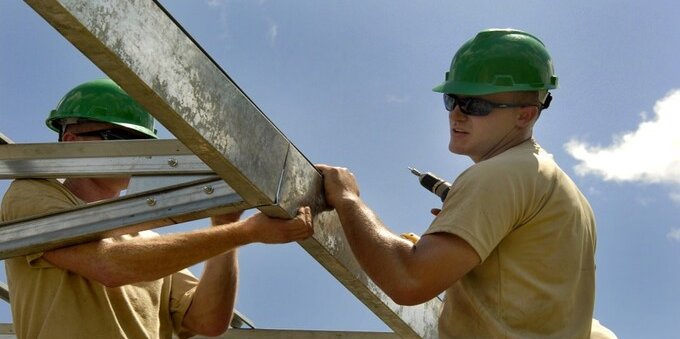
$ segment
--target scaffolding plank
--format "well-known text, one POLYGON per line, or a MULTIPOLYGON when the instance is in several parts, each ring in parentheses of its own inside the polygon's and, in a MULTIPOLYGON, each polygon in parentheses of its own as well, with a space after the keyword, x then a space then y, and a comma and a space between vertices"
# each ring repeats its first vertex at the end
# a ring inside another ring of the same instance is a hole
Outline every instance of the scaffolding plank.
MULTIPOLYGON (((151 112, 159 121, 232 187, 249 204, 271 216, 291 218, 301 204, 310 204, 317 213, 323 204, 321 176, 311 164, 289 141, 213 60, 154 2, 141 0, 113 2, 106 0, 25 0, 32 7, 101 69, 151 112)), ((416 307, 397 306, 375 286, 355 262, 337 218, 330 211, 316 215, 315 237, 300 244, 401 337, 435 337, 437 316, 440 304, 437 299, 416 307)))

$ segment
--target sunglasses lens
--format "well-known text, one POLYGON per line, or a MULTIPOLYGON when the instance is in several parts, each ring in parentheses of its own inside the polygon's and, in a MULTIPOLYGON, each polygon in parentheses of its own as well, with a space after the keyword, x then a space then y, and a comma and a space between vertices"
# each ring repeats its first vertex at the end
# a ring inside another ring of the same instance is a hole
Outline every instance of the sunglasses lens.
POLYGON ((461 108, 461 111, 465 114, 473 116, 485 116, 489 114, 494 108, 493 104, 487 101, 481 99, 475 98, 468 98, 460 99, 459 97, 458 101, 461 108))
POLYGON ((111 130, 105 130, 107 131, 102 131, 101 135, 104 140, 121 140, 136 139, 134 138, 133 138, 127 133, 123 131, 111 130))
POLYGON ((99 137, 103 140, 123 140, 142 139, 143 137, 128 132, 124 130, 113 130, 104 130, 94 131, 82 133, 78 133, 79 136, 99 137))
POLYGON ((103 139, 108 140, 126 140, 143 139, 147 139, 143 135, 130 132, 125 130, 117 129, 114 129, 103 131, 102 135, 103 139))
POLYGON ((456 100, 454 96, 450 94, 446 94, 446 92, 443 96, 444 101, 445 109, 450 112, 451 111, 455 108, 456 102, 456 100))
POLYGON ((450 112, 457 106, 459 107, 461 112, 467 115, 476 116, 483 116, 487 115, 492 111, 494 107, 491 103, 481 99, 469 97, 465 98, 457 97, 451 94, 444 94, 444 102, 446 110, 450 112))
POLYGON ((477 116, 483 116, 487 115, 491 112, 493 108, 489 102, 475 98, 471 98, 467 103, 466 108, 467 114, 477 116))

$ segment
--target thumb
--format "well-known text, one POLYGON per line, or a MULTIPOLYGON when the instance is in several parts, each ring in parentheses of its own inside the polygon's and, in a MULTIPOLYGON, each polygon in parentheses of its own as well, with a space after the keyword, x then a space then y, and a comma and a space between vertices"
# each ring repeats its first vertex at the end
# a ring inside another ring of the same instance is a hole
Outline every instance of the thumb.
POLYGON ((437 216, 441 211, 441 209, 436 208, 432 208, 434 209, 431 209, 431 214, 434 214, 432 215, 437 216))

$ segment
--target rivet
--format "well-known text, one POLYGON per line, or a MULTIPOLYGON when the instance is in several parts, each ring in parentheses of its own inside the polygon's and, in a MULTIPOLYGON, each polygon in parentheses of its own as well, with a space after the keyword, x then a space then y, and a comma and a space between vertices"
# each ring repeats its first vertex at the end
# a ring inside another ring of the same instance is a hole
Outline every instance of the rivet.
POLYGON ((178 161, 174 158, 170 158, 169 160, 168 158, 167 164, 171 167, 176 167, 178 165, 178 161))
POLYGON ((151 206, 155 206, 156 204, 156 199, 152 197, 151 198, 147 198, 146 202, 147 204, 147 205, 151 206))
POLYGON ((211 186, 204 186, 203 189, 204 193, 208 194, 212 194, 214 192, 214 188, 211 186))

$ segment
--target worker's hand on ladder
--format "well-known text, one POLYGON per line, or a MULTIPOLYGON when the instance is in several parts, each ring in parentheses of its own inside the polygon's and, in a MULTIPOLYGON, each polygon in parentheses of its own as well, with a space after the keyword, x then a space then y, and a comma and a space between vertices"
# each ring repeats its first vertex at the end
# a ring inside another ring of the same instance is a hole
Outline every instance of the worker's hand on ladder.
POLYGON ((285 243, 295 241, 303 240, 309 237, 313 234, 313 227, 311 209, 308 207, 302 207, 298 210, 298 214, 292 219, 282 219, 272 218, 262 213, 258 213, 249 218, 244 221, 248 226, 251 232, 254 242, 260 242, 270 244, 285 243))

